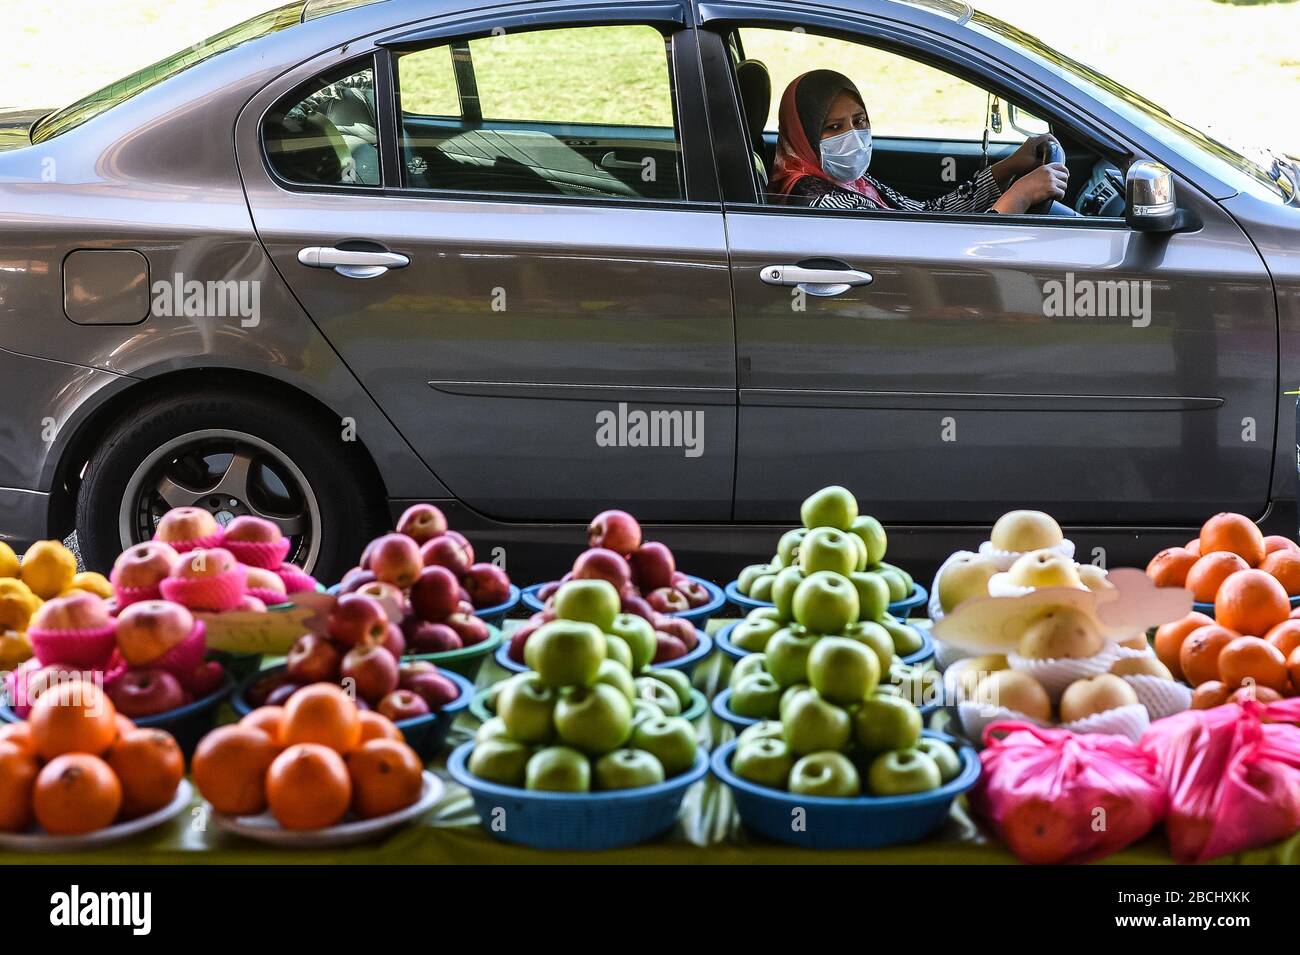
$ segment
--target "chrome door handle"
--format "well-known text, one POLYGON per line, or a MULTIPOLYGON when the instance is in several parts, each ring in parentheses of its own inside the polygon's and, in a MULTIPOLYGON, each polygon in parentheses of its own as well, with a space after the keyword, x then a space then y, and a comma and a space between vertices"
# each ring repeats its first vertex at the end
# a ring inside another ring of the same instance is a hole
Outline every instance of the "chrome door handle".
POLYGON ((610 151, 603 156, 599 164, 601 168, 612 170, 639 170, 643 168, 643 163, 636 161, 619 160, 615 151, 610 151))
POLYGON ((310 247, 299 250, 298 260, 302 265, 313 268, 333 269, 339 274, 349 278, 366 279, 378 277, 390 269, 402 268, 409 265, 409 258, 399 253, 340 249, 331 247, 310 247))
POLYGON ((853 287, 870 285, 873 280, 872 274, 852 269, 828 269, 808 268, 795 265, 773 265, 762 268, 760 275, 763 282, 770 285, 796 287, 810 294, 822 296, 839 295, 853 287))

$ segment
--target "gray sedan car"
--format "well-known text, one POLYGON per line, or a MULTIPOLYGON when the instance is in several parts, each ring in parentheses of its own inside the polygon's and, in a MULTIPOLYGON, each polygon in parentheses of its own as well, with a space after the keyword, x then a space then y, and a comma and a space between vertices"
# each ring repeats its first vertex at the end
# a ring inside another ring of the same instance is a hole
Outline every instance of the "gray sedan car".
POLYGON ((88 566, 104 569, 123 545, 145 538, 168 506, 199 504, 225 520, 244 512, 270 516, 295 540, 291 557, 332 578, 353 562, 363 542, 412 500, 437 500, 484 551, 504 553, 516 579, 553 574, 582 537, 574 528, 605 507, 629 509, 701 572, 721 576, 765 552, 811 489, 842 482, 891 529, 894 560, 928 561, 974 541, 1007 508, 1044 507, 1068 525, 1086 560, 1142 561, 1222 509, 1247 513, 1276 533, 1296 534, 1295 384, 1300 378, 1300 217, 1293 162, 1277 153, 1236 151, 1024 33, 951 0, 526 0, 310 0, 275 9, 56 111, 0 115, 0 535, 20 542, 77 531, 88 566), (777 201, 779 103, 796 74, 816 68, 851 75, 871 110, 870 176, 917 202, 899 209, 834 209, 777 201), (1048 131, 1070 176, 1062 201, 1005 216, 930 204, 1048 131))

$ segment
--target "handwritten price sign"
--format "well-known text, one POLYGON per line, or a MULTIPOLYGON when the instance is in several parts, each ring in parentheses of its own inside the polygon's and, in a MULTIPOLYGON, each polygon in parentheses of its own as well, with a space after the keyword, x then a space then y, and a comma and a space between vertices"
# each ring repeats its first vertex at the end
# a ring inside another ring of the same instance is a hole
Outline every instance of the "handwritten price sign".
POLYGON ((217 614, 203 613, 196 614, 205 623, 207 647, 211 650, 242 654, 285 655, 300 636, 309 633, 325 634, 329 615, 336 598, 328 594, 304 592, 292 596, 287 604, 262 612, 236 611, 217 614))

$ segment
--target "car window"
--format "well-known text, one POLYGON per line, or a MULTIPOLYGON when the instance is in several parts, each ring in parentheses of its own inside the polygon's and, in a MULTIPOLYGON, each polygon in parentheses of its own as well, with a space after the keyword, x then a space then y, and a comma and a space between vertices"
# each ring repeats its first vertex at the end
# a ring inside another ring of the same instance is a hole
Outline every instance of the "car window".
POLYGON ((364 67, 355 64, 305 85, 284 99, 268 113, 262 130, 267 159, 278 176, 291 183, 306 185, 372 187, 381 185, 376 115, 374 69, 368 58, 364 67))
POLYGON ((598 26, 497 34, 466 41, 456 41, 400 55, 396 62, 404 187, 408 188, 576 197, 682 199, 681 157, 666 37, 651 26, 598 26))

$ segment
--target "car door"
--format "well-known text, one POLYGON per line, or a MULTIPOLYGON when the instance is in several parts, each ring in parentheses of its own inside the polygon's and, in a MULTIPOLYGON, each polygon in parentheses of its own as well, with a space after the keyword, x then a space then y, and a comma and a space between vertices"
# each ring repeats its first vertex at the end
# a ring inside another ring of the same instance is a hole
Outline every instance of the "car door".
MULTIPOLYGON (((1167 236, 1139 235, 1119 219, 828 211, 758 202, 730 70, 737 54, 726 38, 739 28, 747 59, 762 59, 755 31, 779 32, 790 46, 768 45, 775 103, 794 74, 823 66, 855 74, 855 50, 882 46, 890 56, 913 56, 988 84, 974 91, 975 123, 990 90, 1007 97, 1003 72, 938 35, 860 18, 713 0, 701 7, 703 63, 724 188, 735 300, 740 393, 735 517, 744 520, 782 520, 811 489, 836 480, 854 489, 880 519, 897 523, 988 523, 1010 507, 1046 507, 1064 521, 1080 524, 1191 524, 1222 508, 1262 514, 1268 497, 1276 379, 1275 315, 1269 278, 1248 239, 1211 199, 1179 180, 1181 201, 1200 221, 1199 229, 1167 236), (1107 308, 1078 308, 1085 290, 1107 308)), ((873 101, 891 95, 891 69, 855 76, 876 125, 873 101)), ((1049 119, 1061 104, 1026 86, 1016 95, 1049 119)), ((1093 133, 1057 124, 1062 135, 1085 141, 1093 133)))
POLYGON ((472 20, 435 20, 352 46, 344 63, 331 53, 271 85, 244 111, 238 133, 240 160, 256 225, 270 256, 306 310, 418 453, 457 497, 491 518, 582 521, 604 506, 621 506, 650 521, 720 519, 730 515, 734 469, 736 384, 730 286, 723 222, 691 40, 680 3, 625 4, 606 15, 532 3, 472 20))

